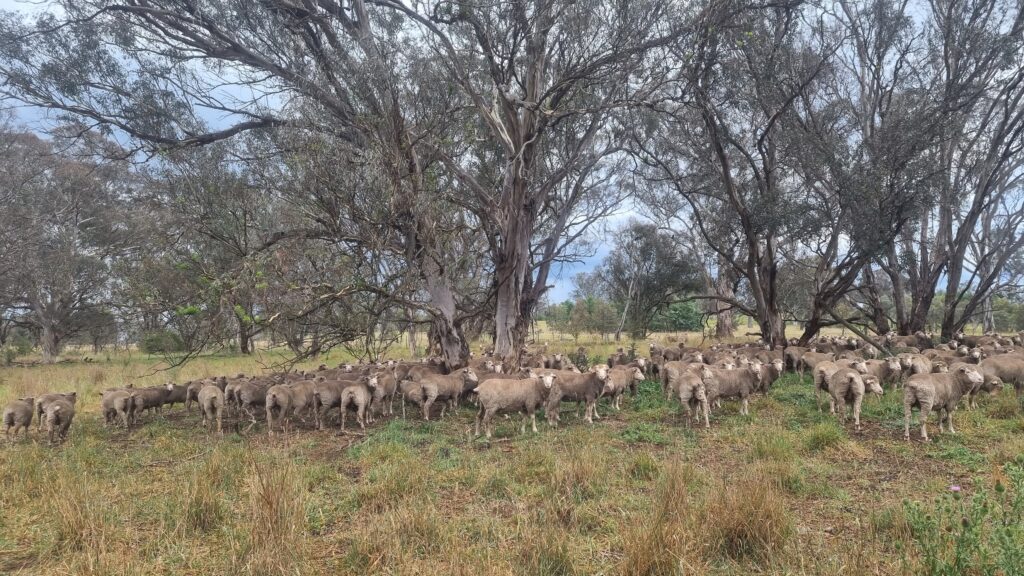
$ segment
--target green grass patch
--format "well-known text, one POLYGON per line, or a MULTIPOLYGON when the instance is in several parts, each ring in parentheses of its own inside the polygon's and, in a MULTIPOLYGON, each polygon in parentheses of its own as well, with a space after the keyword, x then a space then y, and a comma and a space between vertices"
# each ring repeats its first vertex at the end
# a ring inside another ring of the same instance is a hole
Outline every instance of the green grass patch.
POLYGON ((664 445, 669 443, 669 439, 665 434, 661 426, 644 422, 631 424, 624 429, 619 435, 621 439, 632 444, 638 444, 643 443, 657 445, 664 445))

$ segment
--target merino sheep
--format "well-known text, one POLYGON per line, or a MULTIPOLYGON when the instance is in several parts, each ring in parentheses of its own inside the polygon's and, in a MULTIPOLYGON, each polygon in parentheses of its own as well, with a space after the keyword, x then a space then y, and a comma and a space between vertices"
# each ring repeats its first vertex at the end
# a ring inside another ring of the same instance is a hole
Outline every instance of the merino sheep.
POLYGON ((250 424, 247 429, 251 429, 256 423, 256 414, 255 409, 261 407, 265 407, 267 390, 273 385, 269 382, 251 381, 239 385, 235 390, 236 403, 240 414, 245 414, 249 416, 250 420, 250 424))
POLYGON ((1004 384, 1012 384, 1019 399, 1024 392, 1024 358, 1014 355, 1001 355, 990 357, 982 360, 979 366, 985 378, 988 391, 996 390, 1004 384))
POLYGON ((695 364, 685 367, 671 363, 665 367, 670 392, 679 398, 688 422, 692 416, 694 422, 698 421, 701 413, 703 416, 705 428, 710 428, 709 417, 710 409, 704 380, 712 377, 710 368, 701 364, 695 364))
POLYGON ((430 410, 434 402, 439 400, 443 402, 441 414, 442 419, 448 406, 453 410, 458 406, 459 400, 463 394, 472 391, 480 383, 475 370, 467 367, 454 372, 448 375, 434 375, 421 378, 420 383, 423 395, 422 409, 424 420, 429 420, 430 410))
POLYGON ((125 429, 129 429, 135 418, 135 392, 132 390, 112 390, 104 393, 101 402, 101 408, 104 418, 105 427, 109 425, 119 416, 125 429))
POLYGON ((740 414, 749 416, 749 395, 758 388, 761 378, 762 366, 758 361, 745 367, 730 370, 728 369, 710 368, 702 373, 705 379, 706 392, 709 405, 715 403, 721 399, 737 398, 741 399, 741 407, 740 414))
POLYGON ((872 377, 866 382, 863 374, 855 368, 840 368, 831 374, 828 378, 827 388, 831 398, 830 403, 832 407, 831 411, 836 413, 841 422, 845 424, 847 418, 846 403, 851 402, 856 431, 860 431, 860 415, 862 402, 866 390, 870 385, 870 391, 877 394, 882 394, 882 390, 876 378, 872 377))
POLYGON ((315 422, 318 430, 322 430, 326 421, 328 411, 335 408, 344 409, 341 405, 345 390, 351 387, 362 385, 374 390, 379 380, 376 374, 370 376, 361 376, 354 379, 316 380, 313 387, 313 407, 315 422))
POLYGON ((361 429, 365 429, 366 417, 366 410, 372 401, 373 394, 378 382, 378 378, 375 374, 364 378, 355 384, 342 390, 339 401, 340 417, 340 429, 339 434, 344 432, 347 413, 350 407, 356 412, 357 422, 361 429))
POLYGON ((179 385, 169 382, 165 386, 168 391, 168 394, 165 400, 165 404, 172 408, 175 403, 185 404, 187 395, 187 387, 183 385, 179 385))
POLYGON ((47 394, 37 397, 35 402, 37 418, 37 431, 41 431, 42 427, 45 422, 45 409, 51 403, 60 400, 68 401, 74 407, 77 403, 77 392, 70 392, 68 393, 55 393, 47 394))
POLYGON ((55 437, 62 443, 66 438, 75 414, 75 409, 74 404, 65 399, 58 399, 47 405, 45 415, 47 424, 48 438, 50 445, 54 444, 55 437))
POLYGON ((551 372, 544 372, 537 376, 521 379, 491 379, 479 384, 475 389, 480 405, 475 421, 475 435, 479 437, 481 422, 484 427, 487 440, 492 437, 492 429, 491 420, 496 413, 503 413, 521 411, 524 415, 520 433, 525 434, 526 420, 530 419, 534 433, 538 432, 536 424, 536 411, 547 403, 558 376, 551 372))
POLYGON ((225 404, 225 397, 224 393, 218 385, 209 384, 200 391, 198 397, 198 404, 203 416, 203 426, 208 429, 210 424, 215 421, 217 433, 222 435, 222 421, 225 404))
POLYGON ((944 422, 948 422, 950 433, 955 433, 952 421, 952 413, 956 410, 961 398, 975 387, 983 384, 984 378, 976 366, 963 363, 951 365, 949 373, 929 373, 915 374, 907 380, 904 390, 904 407, 905 439, 910 440, 910 424, 913 407, 918 407, 922 440, 928 441, 926 424, 928 415, 932 411, 939 412, 939 428, 942 433, 944 422))
POLYGON ((867 372, 877 378, 880 384, 888 384, 894 387, 900 383, 903 371, 902 366, 898 358, 893 357, 889 357, 881 360, 873 359, 865 361, 867 372))
POLYGON ((805 352, 801 357, 798 370, 800 377, 803 378, 805 368, 812 370, 821 362, 832 361, 835 359, 835 355, 831 353, 809 352, 805 352))
POLYGON ((602 395, 611 397, 612 401, 612 405, 615 410, 621 410, 621 399, 626 389, 635 389, 644 379, 644 374, 641 368, 637 367, 631 367, 627 365, 621 365, 610 369, 608 374, 608 378, 603 389, 602 395))
POLYGON ((600 417, 596 409, 597 400, 604 388, 604 384, 608 377, 608 369, 602 365, 597 365, 590 372, 578 374, 566 372, 556 373, 558 380, 557 384, 550 394, 546 411, 549 423, 553 425, 559 421, 558 412, 562 401, 569 400, 585 403, 584 420, 592 424, 594 419, 600 417))
POLYGON ((151 387, 140 388, 136 389, 136 414, 138 415, 147 410, 153 410, 159 414, 162 410, 162 406, 165 404, 170 393, 166 386, 149 386, 151 387))
POLYGON ((9 437, 9 432, 13 427, 15 439, 19 430, 24 430, 24 437, 28 436, 30 426, 34 411, 35 401, 34 397, 26 397, 11 402, 6 405, 3 412, 3 418, 5 438, 9 437))

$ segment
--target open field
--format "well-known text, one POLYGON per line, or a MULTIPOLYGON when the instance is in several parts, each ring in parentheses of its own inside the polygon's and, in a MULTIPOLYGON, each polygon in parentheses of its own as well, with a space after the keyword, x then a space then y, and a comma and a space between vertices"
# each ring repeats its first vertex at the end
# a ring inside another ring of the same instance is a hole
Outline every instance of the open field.
MULTIPOLYGON (((731 402, 715 415, 710 432, 689 427, 651 381, 617 413, 602 403, 603 420, 592 426, 581 423, 566 406, 562 428, 519 437, 517 420, 499 419, 495 443, 469 439, 473 411, 469 406, 441 422, 379 419, 366 436, 351 431, 345 436, 308 429, 268 439, 261 425, 250 433, 211 437, 179 406, 151 416, 130 432, 102 427, 97 391, 133 380, 139 385, 235 372, 254 373, 273 359, 205 356, 172 373, 151 374, 153 359, 115 355, 110 361, 0 370, 0 404, 19 396, 77 389, 81 399, 70 437, 64 446, 49 448, 41 435, 0 448, 0 573, 5 574, 745 574, 926 574, 925 558, 914 540, 903 500, 921 500, 929 513, 954 484, 967 496, 1009 484, 1006 465, 1024 453, 1024 422, 1010 391, 984 401, 981 410, 957 413, 957 436, 937 435, 931 444, 902 441, 902 410, 896 393, 866 400, 860 435, 817 410, 810 385, 789 374, 751 405, 752 417, 742 417, 731 402)), ((1024 568, 1010 557, 1002 573, 1024 568)), ((1000 544, 985 540, 995 556, 1000 544)))

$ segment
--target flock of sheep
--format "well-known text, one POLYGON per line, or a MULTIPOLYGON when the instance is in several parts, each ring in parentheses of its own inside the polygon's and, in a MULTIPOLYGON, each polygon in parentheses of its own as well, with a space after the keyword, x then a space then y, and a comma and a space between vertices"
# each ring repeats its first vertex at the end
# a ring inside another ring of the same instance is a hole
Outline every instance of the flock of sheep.
MULTIPOLYGON (((163 406, 183 403, 187 412, 197 403, 204 425, 223 434, 223 417, 233 415, 253 428, 261 411, 265 415, 268 434, 291 425, 296 417, 323 430, 331 410, 337 410, 341 434, 351 411, 361 429, 380 415, 393 416, 395 399, 400 400, 404 418, 408 402, 417 406, 427 421, 437 405, 442 418, 465 399, 476 404, 475 434, 491 438, 495 414, 523 413, 522 434, 528 422, 537 433, 536 412, 543 409, 549 425, 558 426, 561 402, 576 402, 587 422, 599 419, 598 400, 606 396, 617 411, 626 390, 635 394, 638 383, 649 377, 660 380, 665 395, 678 399, 687 417, 710 427, 710 414, 725 398, 741 401, 740 414, 749 414, 749 396, 766 392, 785 370, 811 373, 816 394, 828 393, 832 410, 845 423, 849 404, 857 431, 860 427, 860 408, 865 392, 883 394, 884 386, 903 387, 905 436, 909 440, 912 410, 918 407, 922 439, 928 440, 926 420, 931 411, 939 412, 939 429, 953 431, 952 415, 963 398, 971 408, 981 393, 993 393, 1010 383, 1020 396, 1024 388, 1024 333, 1011 338, 992 334, 979 337, 962 335, 947 344, 935 345, 930 337, 920 332, 913 336, 889 336, 873 344, 855 339, 821 339, 808 348, 793 344, 775 352, 759 345, 716 346, 706 350, 683 346, 665 347, 651 343, 649 359, 618 351, 602 363, 582 372, 563 354, 548 355, 545 349, 525 351, 520 372, 504 374, 501 365, 486 355, 470 361, 469 366, 445 374, 439 362, 428 360, 339 367, 250 377, 240 374, 143 388, 129 386, 102 391, 101 407, 105 423, 133 427, 145 411, 160 412, 163 406)), ((75 415, 76 392, 17 399, 6 406, 3 413, 5 436, 24 430, 26 437, 34 417, 39 431, 45 422, 50 444, 65 439, 75 415)))

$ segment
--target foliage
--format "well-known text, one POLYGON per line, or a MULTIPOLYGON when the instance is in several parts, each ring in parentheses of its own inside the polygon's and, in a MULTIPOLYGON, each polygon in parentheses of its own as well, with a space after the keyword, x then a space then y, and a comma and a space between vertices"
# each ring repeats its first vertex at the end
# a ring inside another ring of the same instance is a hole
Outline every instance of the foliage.
POLYGON ((1003 466, 1004 475, 996 481, 993 488, 979 487, 972 495, 965 497, 960 486, 951 486, 951 493, 938 498, 931 505, 916 501, 903 503, 914 544, 921 555, 922 573, 937 576, 955 576, 963 574, 1019 574, 1024 566, 1024 457, 1003 466))
POLYGON ((181 352, 185 350, 185 346, 181 337, 175 332, 166 329, 150 331, 144 334, 139 344, 140 350, 148 354, 156 354, 181 352))
POLYGON ((692 301, 672 302, 668 307, 657 314, 652 321, 650 328, 654 331, 662 332, 673 331, 700 331, 704 329, 703 316, 696 303, 692 301))

